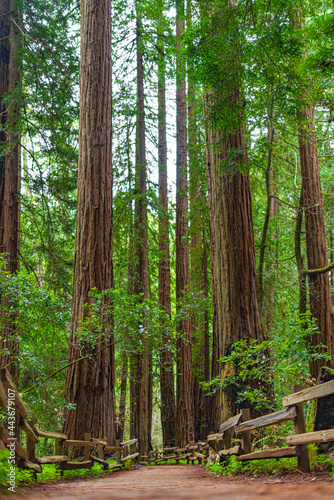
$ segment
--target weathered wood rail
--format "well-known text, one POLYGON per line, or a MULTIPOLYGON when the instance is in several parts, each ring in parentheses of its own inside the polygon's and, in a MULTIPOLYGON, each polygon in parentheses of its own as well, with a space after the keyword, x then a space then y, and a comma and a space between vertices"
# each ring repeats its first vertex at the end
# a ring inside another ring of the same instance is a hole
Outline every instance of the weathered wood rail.
POLYGON ((204 448, 208 447, 205 442, 199 442, 190 444, 183 448, 173 447, 166 447, 161 450, 155 449, 150 451, 148 455, 141 455, 139 460, 139 464, 143 465, 154 464, 158 464, 174 460, 178 463, 182 460, 186 460, 188 464, 196 461, 200 464, 206 462, 206 457, 204 454, 204 448))
POLYGON ((236 415, 222 423, 218 433, 208 435, 206 442, 189 443, 185 448, 167 447, 150 451, 148 455, 138 455, 138 439, 134 438, 124 442, 116 441, 115 446, 110 446, 106 441, 92 437, 90 433, 85 433, 83 440, 71 440, 61 432, 47 431, 35 426, 33 421, 27 420, 28 414, 23 402, 7 369, 0 367, 0 408, 15 408, 15 432, 0 425, 0 449, 8 448, 12 450, 14 442, 17 467, 31 470, 35 476, 42 471, 42 465, 53 464, 60 471, 92 468, 95 462, 101 464, 105 470, 121 469, 127 461, 138 462, 143 465, 164 463, 174 460, 178 463, 182 460, 186 460, 188 464, 197 462, 201 464, 225 461, 234 455, 238 461, 258 460, 276 458, 296 457, 298 461, 298 470, 308 473, 310 469, 307 445, 334 441, 334 429, 329 429, 306 433, 303 403, 334 394, 334 380, 302 390, 295 385, 290 395, 283 398, 283 409, 251 420, 249 409, 243 409, 236 415), (289 421, 294 423, 295 434, 286 437, 286 447, 272 449, 252 450, 251 434, 254 430, 284 423, 289 421), (54 454, 48 456, 36 457, 36 445, 41 439, 54 440, 54 454), (79 462, 69 460, 73 448, 83 448, 83 460, 79 462), (109 464, 105 456, 111 453, 116 453, 116 464, 109 464), (21 445, 21 431, 26 434, 26 448, 21 445), (232 437, 238 437, 239 444, 232 445, 232 437))
POLYGON ((48 464, 54 464, 61 473, 66 470, 91 469, 96 461, 106 470, 122 469, 127 461, 137 461, 139 456, 138 449, 138 438, 122 443, 116 440, 116 446, 109 446, 106 441, 91 437, 91 433, 86 433, 83 440, 71 440, 61 432, 46 431, 35 426, 33 421, 26 421, 28 414, 23 402, 7 369, 0 367, 0 407, 5 408, 11 407, 9 400, 13 401, 12 407, 15 408, 15 421, 14 430, 9 432, 6 428, 0 425, 0 449, 15 449, 16 464, 19 468, 31 470, 35 476, 42 471, 42 466, 48 464), (54 441, 54 455, 36 457, 36 444, 40 442, 40 438, 54 441), (71 452, 74 447, 83 449, 83 461, 70 461, 71 452), (116 464, 109 464, 104 455, 116 452, 116 464), (26 436, 26 449, 21 445, 21 434, 22 430, 26 436))
POLYGON ((308 450, 307 445, 334 441, 334 429, 311 432, 306 432, 303 403, 334 394, 334 380, 313 387, 302 390, 297 386, 293 387, 291 394, 283 398, 283 410, 253 419, 249 419, 249 410, 243 410, 237 415, 224 422, 220 427, 220 433, 208 436, 207 442, 210 447, 210 461, 218 460, 222 461, 235 454, 238 461, 258 460, 263 459, 296 457, 298 461, 298 469, 302 472, 309 472, 310 468, 308 450), (286 437, 286 447, 273 449, 265 449, 252 452, 251 431, 262 428, 283 423, 291 420, 294 424, 295 434, 286 437), (231 447, 231 435, 233 431, 236 436, 241 436, 241 445, 231 447))

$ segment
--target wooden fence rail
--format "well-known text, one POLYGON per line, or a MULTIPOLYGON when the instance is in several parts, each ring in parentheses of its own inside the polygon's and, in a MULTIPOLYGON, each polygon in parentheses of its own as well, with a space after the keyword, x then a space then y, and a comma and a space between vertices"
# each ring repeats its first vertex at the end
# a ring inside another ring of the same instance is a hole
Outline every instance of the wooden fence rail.
POLYGON ((138 450, 138 438, 122 443, 116 442, 116 446, 109 446, 106 441, 92 437, 90 433, 85 433, 84 440, 69 440, 65 434, 59 432, 47 431, 35 426, 33 421, 27 421, 27 411, 7 368, 0 368, 0 407, 7 409, 9 400, 13 400, 13 408, 15 408, 15 435, 0 425, 0 448, 15 448, 16 461, 19 468, 31 470, 35 476, 42 471, 42 466, 48 464, 54 464, 61 473, 65 470, 90 469, 96 462, 102 465, 105 470, 122 469, 127 461, 137 461, 139 455, 138 450), (36 444, 40 443, 40 438, 54 441, 54 454, 36 458, 36 444), (80 462, 70 461, 70 457, 73 447, 84 449, 84 460, 80 462), (116 452, 116 464, 111 464, 105 459, 105 455, 116 452), (26 434, 26 450, 21 443, 21 430, 26 434))
POLYGON ((116 440, 115 446, 110 446, 106 441, 92 437, 90 433, 85 433, 83 440, 71 440, 61 432, 46 431, 34 425, 33 421, 29 420, 26 408, 7 369, 0 367, 0 407, 11 408, 10 400, 14 409, 16 423, 15 432, 0 425, 0 449, 7 448, 11 449, 15 446, 16 463, 19 467, 30 470, 35 474, 42 472, 42 465, 54 464, 63 475, 63 470, 90 469, 96 461, 106 470, 121 469, 128 460, 145 465, 150 463, 157 464, 173 460, 178 463, 182 460, 192 463, 206 464, 206 462, 223 461, 234 455, 238 461, 242 461, 289 457, 296 457, 298 461, 298 469, 304 473, 310 470, 307 444, 334 441, 334 429, 328 429, 306 433, 303 402, 334 395, 334 380, 301 391, 299 386, 294 386, 290 395, 283 398, 283 409, 251 420, 249 409, 242 409, 239 413, 221 424, 218 433, 208 435, 206 442, 189 443, 185 448, 173 447, 166 447, 161 450, 156 449, 151 451, 146 455, 139 455, 137 438, 122 442, 116 440), (286 437, 286 447, 273 449, 265 449, 252 452, 251 432, 257 429, 288 422, 294 422, 295 434, 286 437), (54 440, 54 454, 36 458, 36 446, 41 439, 54 440), (79 462, 70 461, 72 448, 83 448, 83 461, 79 462), (116 453, 116 464, 109 464, 105 456, 111 453, 116 453), (26 436, 26 449, 21 445, 20 434, 22 430, 26 436), (232 436, 239 436, 239 444, 232 446, 232 436))
POLYGON ((283 410, 253 419, 249 419, 249 410, 243 410, 237 415, 224 422, 220 427, 220 433, 207 436, 207 442, 211 451, 211 461, 216 460, 222 461, 233 455, 237 456, 237 461, 242 461, 289 457, 296 457, 298 461, 298 469, 302 472, 309 472, 310 468, 308 450, 307 445, 334 441, 334 429, 323 430, 314 432, 306 432, 303 402, 324 397, 334 394, 334 381, 330 381, 301 391, 299 386, 292 387, 292 394, 283 398, 283 410), (287 448, 266 449, 252 452, 251 439, 251 431, 269 426, 280 424, 289 421, 293 421, 296 434, 286 437, 287 448), (231 441, 232 431, 237 436, 241 436, 241 445, 230 448, 228 445, 231 441))

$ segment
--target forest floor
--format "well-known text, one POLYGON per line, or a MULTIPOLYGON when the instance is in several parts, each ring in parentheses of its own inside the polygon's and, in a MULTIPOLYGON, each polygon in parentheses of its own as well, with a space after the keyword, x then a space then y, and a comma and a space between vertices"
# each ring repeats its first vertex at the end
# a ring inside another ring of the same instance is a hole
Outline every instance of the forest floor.
POLYGON ((182 500, 190 499, 195 500, 203 499, 208 500, 242 500, 246 499, 275 500, 284 500, 288 499, 297 500, 334 500, 334 481, 326 474, 313 474, 305 475, 297 473, 286 476, 267 476, 263 478, 256 478, 243 476, 231 477, 216 477, 201 466, 192 465, 170 466, 162 466, 148 467, 136 466, 129 470, 115 472, 108 476, 100 478, 89 478, 65 481, 53 484, 41 484, 29 487, 21 491, 20 495, 1 497, 19 500, 34 500, 38 499, 67 500, 78 498, 86 500, 120 500, 124 499, 159 500, 171 499, 182 500))

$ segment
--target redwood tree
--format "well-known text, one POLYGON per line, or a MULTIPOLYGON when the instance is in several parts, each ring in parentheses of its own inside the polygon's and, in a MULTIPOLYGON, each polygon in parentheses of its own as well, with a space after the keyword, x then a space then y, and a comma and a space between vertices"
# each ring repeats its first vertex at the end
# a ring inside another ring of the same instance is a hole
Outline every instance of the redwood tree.
MULTIPOLYGON (((243 112, 244 107, 241 82, 241 57, 240 42, 237 38, 236 2, 232 0, 229 4, 213 11, 210 21, 212 49, 219 63, 207 80, 207 90, 205 98, 207 157, 207 171, 210 206, 211 236, 213 241, 212 264, 217 334, 221 355, 225 356, 231 353, 234 343, 241 340, 263 339, 263 332, 261 322, 257 286, 251 198, 249 176, 247 172, 247 155, 245 141, 245 126, 243 112), (220 41, 220 33, 225 34, 220 41), (209 88, 209 79, 212 83, 209 88)), ((227 387, 223 393, 223 419, 229 417, 236 413, 235 398, 233 387, 227 387)), ((236 368, 228 362, 222 366, 222 380, 233 374, 236 368)))
MULTIPOLYGON (((159 166, 159 201, 160 205, 159 224, 159 305, 169 318, 171 315, 170 282, 169 230, 168 209, 167 157, 167 138, 166 115, 166 90, 164 33, 162 16, 163 2, 159 0, 159 20, 157 40, 158 60, 158 144, 159 166)), ((167 331, 163 336, 162 341, 163 343, 160 350, 160 377, 161 399, 161 418, 164 446, 175 446, 175 405, 174 382, 173 360, 172 341, 171 334, 167 331)))
MULTIPOLYGON (((182 39, 184 32, 184 0, 176 0, 176 28, 177 50, 176 62, 177 76, 176 84, 177 128, 176 126, 177 141, 176 182, 177 186, 176 201, 176 300, 180 301, 189 287, 190 283, 189 254, 189 247, 187 243, 188 233, 188 208, 187 185, 187 120, 185 74, 185 66, 182 51, 182 39)), ((177 362, 177 400, 176 423, 176 444, 182 446, 194 439, 192 368, 191 332, 189 319, 183 317, 178 324, 176 348, 177 362)))
MULTIPOLYGON (((192 69, 189 64, 187 73, 188 79, 188 146, 189 168, 189 195, 190 257, 190 274, 191 290, 196 293, 201 292, 204 297, 208 298, 208 283, 206 237, 204 209, 203 177, 206 175, 202 168, 202 158, 201 145, 199 141, 199 128, 196 116, 196 85, 192 69)), ((210 400, 201 387, 201 382, 208 382, 210 378, 210 357, 208 311, 206 309, 203 316, 199 317, 194 316, 191 321, 192 354, 193 368, 194 425, 195 440, 205 440, 208 433, 208 422, 210 418, 210 400)), ((187 0, 187 28, 192 29, 192 8, 191 1, 187 0)))
MULTIPOLYGON (((71 328, 69 347, 68 363, 73 363, 67 368, 65 394, 68 403, 75 404, 75 408, 67 412, 64 431, 70 438, 83 439, 85 432, 91 432, 94 437, 105 438, 111 443, 114 439, 114 352, 111 315, 103 316, 102 330, 95 342, 83 342, 81 326, 89 314, 85 304, 92 303, 93 298, 88 295, 93 287, 99 292, 113 287, 112 247, 112 127, 111 4, 110 0, 81 0, 81 48, 78 188, 76 237, 71 328), (83 354, 92 355, 82 360, 83 354)), ((110 299, 105 298, 103 305, 110 306, 110 299)))
MULTIPOLYGON (((307 261, 309 270, 314 272, 307 272, 308 276, 311 314, 316 320, 319 334, 311 336, 311 341, 314 347, 320 344, 326 345, 333 361, 334 350, 333 333, 333 308, 329 276, 329 272, 316 272, 328 266, 326 232, 320 176, 317 144, 315 128, 315 113, 314 104, 309 89, 304 87, 298 112, 299 138, 299 147, 302 182, 302 194, 301 198, 304 211, 306 236, 307 261)), ((311 373, 314 378, 318 377, 321 367, 325 364, 323 359, 311 359, 311 373)), ((296 14, 293 22, 296 29, 300 29, 303 35, 305 25, 301 9, 296 14)), ((308 55, 306 49, 303 57, 308 55)), ((319 352, 323 352, 322 347, 319 352)))
MULTIPOLYGON (((137 194, 135 208, 134 251, 136 255, 136 263, 134 271, 134 294, 141 295, 144 299, 149 297, 149 277, 148 254, 147 223, 147 186, 145 128, 144 81, 143 66, 143 46, 140 4, 139 0, 136 4, 136 39, 137 61, 137 132, 136 155, 136 190, 137 194)), ((151 446, 151 429, 152 407, 151 403, 152 393, 152 378, 150 374, 150 360, 149 345, 147 336, 144 332, 141 341, 141 351, 135 354, 131 364, 132 374, 131 392, 132 434, 139 439, 139 452, 146 456, 151 446)), ((142 323, 145 324, 145 316, 142 323)))
MULTIPOLYGON (((0 142, 1 146, 0 157, 0 253, 5 253, 7 262, 6 267, 8 273, 15 274, 19 269, 19 202, 20 180, 20 151, 19 144, 20 138, 19 115, 19 108, 17 97, 13 95, 20 87, 20 77, 17 51, 19 44, 19 38, 15 24, 19 18, 17 6, 13 0, 0 0, 0 126, 0 142), (13 101, 5 102, 5 94, 8 99, 13 101)), ((7 365, 12 376, 17 380, 19 375, 18 356, 19 348, 15 318, 11 312, 6 310, 9 306, 5 298, 2 298, 2 309, 0 343, 0 351, 5 350, 1 356, 1 365, 7 365)))
MULTIPOLYGON (((328 264, 326 234, 322 195, 319 168, 318 154, 317 150, 314 117, 314 107, 307 102, 302 107, 299 117, 300 132, 299 145, 302 181, 302 201, 304 210, 306 237, 307 260, 309 271, 325 268, 328 264)), ((307 272, 308 276, 311 314, 315 318, 320 333, 311 337, 311 341, 314 346, 321 344, 326 345, 333 360, 334 351, 333 332, 333 309, 329 277, 329 273, 307 272)), ((311 371, 314 378, 318 377, 321 367, 326 363, 321 359, 311 359, 311 371)))

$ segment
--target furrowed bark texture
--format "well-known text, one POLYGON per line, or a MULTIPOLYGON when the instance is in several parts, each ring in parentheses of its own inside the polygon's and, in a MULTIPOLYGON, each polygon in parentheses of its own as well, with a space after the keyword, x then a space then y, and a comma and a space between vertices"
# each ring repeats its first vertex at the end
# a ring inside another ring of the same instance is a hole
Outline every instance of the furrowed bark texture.
MULTIPOLYGON (((214 231, 215 249, 213 256, 213 267, 218 334, 222 355, 230 354, 233 344, 239 340, 257 339, 262 340, 263 336, 257 292, 253 227, 249 176, 239 173, 221 175, 219 165, 231 148, 244 151, 243 132, 230 133, 225 144, 221 144, 219 153, 212 152, 207 166, 211 181, 212 213, 214 231)), ((223 419, 230 417, 235 411, 233 396, 228 391, 224 391, 225 395, 224 400, 223 419)), ((212 132, 208 134, 208 147, 212 148, 215 143, 219 144, 216 133, 212 132)), ((233 367, 225 365, 222 371, 223 378, 232 374, 233 367)), ((245 153, 239 157, 240 164, 245 157, 245 153)))
MULTIPOLYGON (((236 341, 255 339, 261 342, 263 337, 258 297, 250 185, 246 167, 247 154, 244 139, 244 126, 240 68, 238 62, 239 52, 238 41, 235 41, 233 55, 226 52, 223 70, 228 76, 228 80, 222 82, 219 77, 205 97, 205 114, 207 122, 207 172, 210 207, 211 235, 213 242, 212 264, 214 279, 213 279, 219 346, 222 356, 229 355, 236 341), (217 116, 224 117, 224 126, 218 126, 217 116)), ((223 21, 219 15, 215 17, 215 32, 220 29, 230 30, 235 36, 234 13, 235 2, 231 1, 222 11, 223 21)), ((223 421, 236 413, 235 395, 233 387, 229 386, 223 393, 223 421)), ((229 363, 225 363, 221 373, 222 381, 234 373, 235 367, 229 363)))
MULTIPOLYGON (((299 145, 302 181, 302 191, 305 220, 307 257, 308 269, 314 269, 322 268, 328 265, 326 235, 318 156, 314 126, 314 108, 305 104, 300 115, 300 134, 299 145)), ((312 316, 316 319, 318 328, 321 333, 311 337, 311 342, 315 346, 321 343, 327 346, 333 362, 334 349, 333 336, 333 321, 332 302, 329 277, 329 273, 308 275, 310 300, 310 309, 312 316)), ((321 367, 326 363, 320 359, 314 359, 311 363, 311 371, 314 378, 318 377, 321 367)))
MULTIPOLYGON (((185 70, 182 52, 182 38, 184 31, 184 0, 177 0, 176 28, 177 50, 176 62, 177 66, 177 90, 176 94, 177 112, 177 158, 176 165, 177 169, 176 218, 176 299, 181 300, 190 284, 189 255, 189 248, 187 244, 188 234, 188 219, 187 174, 186 170, 187 160, 187 132, 186 123, 187 119, 185 77, 185 70)), ((179 321, 176 346, 177 350, 177 400, 176 423, 176 444, 182 447, 194 439, 193 404, 192 375, 192 362, 191 339, 190 320, 186 318, 179 321)))
MULTIPOLYGON (((136 265, 134 281, 134 294, 143 294, 143 298, 149 298, 148 250, 147 229, 147 191, 146 182, 147 178, 146 169, 145 124, 144 95, 143 64, 141 32, 141 21, 139 7, 141 2, 137 2, 136 12, 137 16, 136 42, 137 46, 137 141, 136 164, 136 189, 138 193, 136 200, 135 229, 134 241, 136 256, 136 265)), ((139 453, 146 455, 151 447, 151 439, 150 432, 151 428, 152 406, 151 402, 152 394, 152 386, 150 374, 150 357, 148 340, 144 332, 142 342, 143 350, 135 355, 133 366, 134 371, 132 376, 134 380, 132 393, 133 435, 139 439, 139 453)), ((142 322, 145 323, 145 317, 142 322)))
MULTIPOLYGON (((216 297, 215 292, 216 288, 215 283, 215 275, 213 267, 215 260, 215 246, 214 229, 213 214, 212 195, 211 168, 207 168, 210 162, 211 153, 209 148, 206 148, 207 181, 208 189, 209 220, 210 236, 211 270, 212 301, 213 309, 212 340, 211 378, 213 379, 219 376, 221 372, 221 362, 218 361, 222 358, 220 340, 218 334, 218 315, 216 297)), ((218 432, 220 425, 223 420, 222 407, 222 396, 223 396, 221 388, 218 386, 211 397, 210 406, 210 410, 209 427, 210 433, 218 432)), ((206 139, 206 143, 209 144, 209 129, 206 123, 205 133, 206 139)))
MULTIPOLYGON (((68 361, 70 363, 82 356, 82 349, 93 354, 113 342, 111 317, 106 315, 102 333, 96 345, 82 345, 80 331, 80 318, 87 318, 87 311, 83 304, 93 302, 87 293, 95 286, 99 292, 113 287, 112 246, 112 99, 111 87, 112 83, 111 50, 111 7, 110 0, 81 0, 81 40, 79 150, 77 220, 71 330, 68 361)), ((68 411, 63 430, 70 439, 84 439, 84 432, 91 432, 93 436, 107 439, 110 444, 115 439, 113 390, 114 386, 114 346, 110 345, 94 358, 76 363, 67 369, 65 391, 66 400, 77 405, 75 409, 68 411)), ((110 299, 105 299, 105 305, 110 306, 110 299)))
MULTIPOLYGON (((159 201, 160 205, 159 228, 159 303, 163 311, 170 317, 171 313, 170 290, 170 267, 169 244, 168 197, 167 166, 167 140, 166 117, 165 78, 165 61, 163 33, 158 33, 158 143, 159 165, 159 201)), ((163 344, 160 351, 160 377, 161 399, 161 418, 163 437, 163 443, 166 447, 175 445, 175 403, 174 384, 172 338, 170 334, 163 335, 163 344)), ((161 1, 159 5, 161 10, 161 1)))
MULTIPOLYGON (((309 269, 317 269, 326 267, 328 263, 326 233, 321 186, 319 165, 315 126, 315 112, 312 100, 308 94, 308 89, 304 89, 301 99, 301 107, 297 116, 299 128, 299 147, 302 182, 302 198, 305 220, 307 259, 309 269)), ((329 277, 329 273, 308 275, 311 314, 315 318, 320 333, 310 337, 314 347, 321 343, 327 346, 332 359, 329 364, 333 364, 334 347, 333 336, 333 309, 329 277)), ((305 24, 303 13, 304 7, 301 3, 292 21, 294 28, 300 30, 304 35, 305 24)), ((312 376, 317 379, 321 368, 326 363, 321 359, 312 359, 310 366, 312 376)), ((303 57, 308 56, 306 44, 303 57)), ((320 347, 319 352, 325 351, 320 347)))
MULTIPOLYGON (((188 71, 188 143, 189 165, 189 190, 190 212, 190 276, 191 288, 195 293, 201 291, 206 298, 208 291, 207 282, 206 230, 201 209, 203 202, 201 179, 202 175, 200 162, 201 154, 195 113, 196 109, 196 88, 190 73, 188 71)), ((208 318, 208 311, 204 311, 204 317, 199 318, 193 317, 191 323, 193 378, 194 412, 194 424, 195 440, 205 440, 208 433, 209 405, 209 398, 205 396, 200 384, 204 381, 209 381, 210 375, 208 318)), ((191 28, 191 6, 188 0, 187 5, 187 26, 191 28)))
MULTIPOLYGON (((17 58, 17 51, 19 47, 19 36, 13 22, 19 20, 19 14, 13 0, 0 0, 0 118, 0 143, 5 144, 4 156, 0 156, 0 253, 6 253, 7 264, 6 268, 9 274, 15 274, 19 269, 19 248, 20 244, 19 231, 20 153, 19 105, 15 101, 8 104, 4 102, 4 93, 10 97, 20 84, 20 76, 17 58)), ((18 383, 19 371, 18 359, 19 345, 17 338, 18 330, 15 321, 17 319, 16 314, 6 310, 10 305, 6 298, 2 296, 1 301, 2 313, 0 339, 0 352, 4 349, 0 364, 7 367, 15 380, 18 383)))

